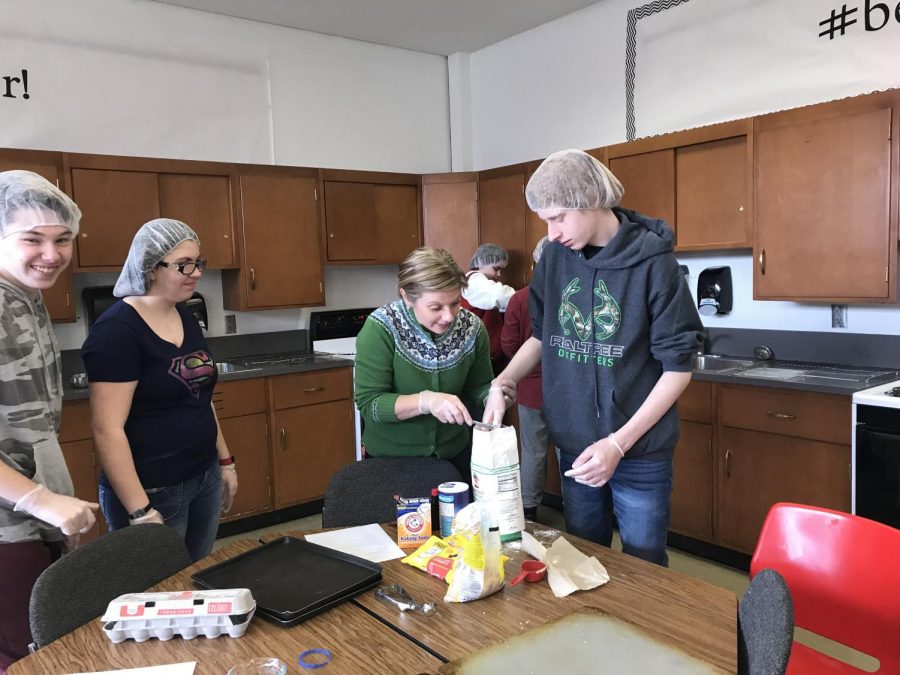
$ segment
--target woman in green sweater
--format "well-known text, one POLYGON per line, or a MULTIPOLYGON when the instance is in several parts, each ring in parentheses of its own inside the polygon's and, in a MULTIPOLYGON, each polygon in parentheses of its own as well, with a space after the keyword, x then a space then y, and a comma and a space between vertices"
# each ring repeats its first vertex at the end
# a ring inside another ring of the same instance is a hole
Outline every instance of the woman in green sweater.
POLYGON ((437 456, 452 461, 464 476, 469 474, 470 434, 467 425, 474 424, 470 406, 484 406, 488 397, 495 397, 506 406, 514 400, 515 388, 492 384, 489 338, 479 317, 460 307, 462 289, 466 283, 465 276, 447 252, 426 247, 414 250, 400 265, 398 284, 400 299, 375 310, 368 318, 357 339, 355 400, 365 422, 363 440, 367 455, 378 457, 393 456, 437 456))

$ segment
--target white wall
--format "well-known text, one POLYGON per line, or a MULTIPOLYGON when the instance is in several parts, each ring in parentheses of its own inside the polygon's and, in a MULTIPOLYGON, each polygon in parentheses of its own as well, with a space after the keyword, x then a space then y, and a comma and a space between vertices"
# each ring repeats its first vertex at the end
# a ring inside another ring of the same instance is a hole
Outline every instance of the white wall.
MULTIPOLYGON (((256 23, 140 0, 3 0, 0 9, 0 75, 16 75, 27 68, 29 98, 0 98, 0 146, 94 153, 409 172, 437 172, 450 170, 448 69, 444 57, 256 23)), ((328 269, 325 280, 328 307, 378 305, 395 298, 396 267, 328 269)), ((245 313, 237 318, 240 333, 306 327, 307 315, 298 310, 245 313)), ((211 335, 221 335, 224 329, 219 273, 206 274, 199 288, 211 303, 211 335)), ((79 348, 86 334, 81 319, 76 325, 57 326, 62 348, 79 348)), ((76 287, 115 281, 112 275, 77 275, 76 287)))
MULTIPOLYGON (((880 31, 864 31, 863 2, 844 36, 818 37, 821 22, 839 3, 822 0, 730 0, 692 0, 637 21, 634 101, 637 138, 886 88, 899 86, 900 24, 893 15, 880 31)), ((469 61, 474 169, 479 169, 536 159, 565 147, 592 148, 626 140, 626 18, 628 10, 646 4, 630 0, 607 0, 471 54, 469 61)), ((733 255, 695 254, 678 256, 690 267, 695 288, 697 274, 707 266, 731 264, 735 288, 735 308, 731 316, 703 317, 709 326, 900 334, 900 311, 897 306, 850 306, 847 329, 832 329, 830 305, 752 300, 752 269, 749 251, 733 255)), ((883 21, 879 12, 869 16, 875 26, 883 21)))

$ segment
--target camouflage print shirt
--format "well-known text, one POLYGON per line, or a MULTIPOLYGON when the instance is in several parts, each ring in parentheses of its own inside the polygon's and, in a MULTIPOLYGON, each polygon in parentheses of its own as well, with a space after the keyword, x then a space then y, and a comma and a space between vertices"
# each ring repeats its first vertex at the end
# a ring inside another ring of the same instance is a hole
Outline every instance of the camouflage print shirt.
MULTIPOLYGON (((62 396, 62 381, 59 352, 46 308, 41 300, 32 298, 18 287, 0 279, 0 461, 32 480, 42 484, 55 493, 73 495, 73 487, 57 437, 61 418, 62 396)), ((61 538, 60 530, 21 512, 14 512, 12 503, 0 497, 0 544, 41 539, 51 541, 61 538)))

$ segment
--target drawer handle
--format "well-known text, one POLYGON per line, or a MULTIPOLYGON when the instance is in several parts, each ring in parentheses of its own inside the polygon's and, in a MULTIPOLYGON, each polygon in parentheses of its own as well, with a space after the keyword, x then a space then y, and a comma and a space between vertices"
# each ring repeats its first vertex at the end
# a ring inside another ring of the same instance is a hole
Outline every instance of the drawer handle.
POLYGON ((285 450, 287 445, 286 436, 286 431, 283 427, 280 430, 280 438, 281 450, 285 450))
POLYGON ((725 449, 725 468, 726 478, 730 478, 731 474, 731 469, 730 462, 732 451, 729 449, 725 449))
POLYGON ((305 393, 312 393, 322 391, 326 390, 324 389, 326 388, 322 386, 318 386, 316 387, 307 388, 303 389, 304 394, 305 393))
POLYGON ((772 411, 768 411, 766 414, 771 417, 776 419, 783 420, 787 421, 796 419, 796 415, 787 413, 776 412, 772 411))

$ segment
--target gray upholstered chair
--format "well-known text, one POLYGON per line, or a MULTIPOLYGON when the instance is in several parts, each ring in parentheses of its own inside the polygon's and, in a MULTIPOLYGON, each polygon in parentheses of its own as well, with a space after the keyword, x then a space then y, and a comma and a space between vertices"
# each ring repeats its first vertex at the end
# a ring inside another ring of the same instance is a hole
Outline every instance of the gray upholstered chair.
POLYGON ((790 656, 793 639, 794 623, 793 606, 790 593, 783 577, 773 569, 762 569, 752 580, 740 604, 738 622, 738 675, 784 675, 790 656))
POLYGON ((370 458, 341 467, 330 479, 325 496, 322 517, 323 527, 353 526, 374 523, 392 522, 396 520, 396 509, 393 495, 400 495, 406 497, 428 497, 433 488, 444 482, 463 480, 458 471, 449 461, 434 457, 412 457, 408 458, 370 458))
POLYGON ((191 564, 191 558, 181 536, 171 528, 160 524, 141 524, 113 531, 66 554, 47 568, 37 579, 30 598, 30 624, 34 645, 39 648, 103 614, 109 602, 122 594, 142 592, 191 564))

